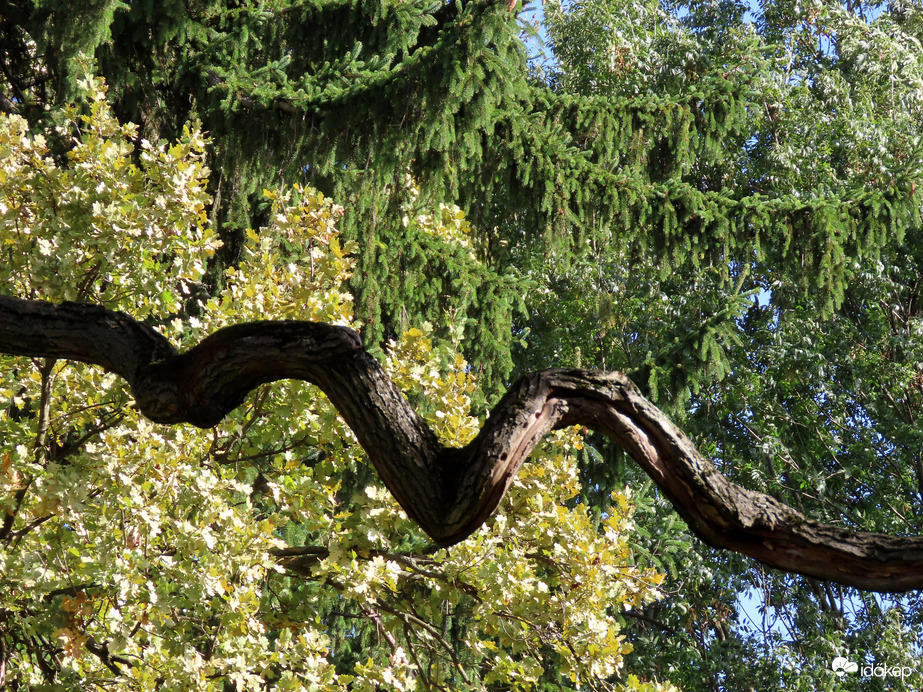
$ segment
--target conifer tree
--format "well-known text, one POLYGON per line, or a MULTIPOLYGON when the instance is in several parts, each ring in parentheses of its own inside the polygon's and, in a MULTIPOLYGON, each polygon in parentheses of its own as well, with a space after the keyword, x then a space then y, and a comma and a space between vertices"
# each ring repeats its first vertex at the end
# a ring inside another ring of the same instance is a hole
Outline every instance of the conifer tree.
POLYGON ((309 183, 345 203, 344 233, 366 250, 352 283, 365 334, 372 344, 395 332, 402 320, 440 309, 465 319, 469 354, 495 387, 510 370, 508 326, 524 290, 508 272, 508 252, 526 243, 532 251, 568 256, 582 253, 587 245, 653 250, 671 266, 687 263, 726 268, 760 253, 781 270, 797 272, 838 302, 847 278, 846 256, 874 255, 884 235, 899 236, 914 218, 920 188, 912 160, 894 161, 887 176, 807 184, 799 189, 760 189, 714 175, 752 136, 750 112, 776 105, 753 95, 764 87, 765 59, 756 41, 736 41, 731 71, 708 68, 709 51, 692 51, 689 64, 677 68, 694 87, 672 92, 659 86, 640 94, 585 94, 529 83, 515 14, 503 2, 304 2, 178 4, 99 2, 76 11, 71 3, 16 0, 2 16, 9 43, 3 82, 7 101, 33 121, 47 116, 46 108, 66 101, 81 68, 79 55, 92 53, 109 84, 118 116, 138 124, 148 140, 175 136, 187 120, 198 118, 219 144, 211 164, 215 220, 226 247, 223 262, 234 264, 244 228, 257 227, 267 211, 260 192, 289 180, 309 183), (442 259, 438 279, 422 268, 399 220, 410 193, 404 181, 410 173, 426 203, 457 203, 471 219, 490 276, 458 257, 442 259))
MULTIPOLYGON (((918 93, 920 20, 913 2, 897 2, 868 30, 862 4, 843 14, 836 3, 767 2, 758 31, 749 30, 740 4, 688 2, 689 15, 680 21, 679 3, 628 3, 635 40, 608 43, 589 58, 565 54, 607 37, 570 37, 562 25, 557 56, 569 64, 547 80, 528 79, 515 17, 502 2, 157 3, 132 1, 83 4, 8 0, 0 13, 4 66, 0 107, 37 123, 55 122, 86 68, 106 75, 120 119, 139 123, 146 139, 177 138, 188 119, 200 119, 215 141, 209 188, 216 201, 210 213, 225 244, 198 298, 216 294, 241 256, 245 229, 265 226, 272 208, 262 193, 295 181, 314 185, 345 205, 343 235, 361 247, 351 286, 366 340, 374 345, 427 318, 446 331, 448 313, 471 362, 494 392, 512 368, 511 338, 532 330, 520 369, 566 364, 629 369, 651 397, 710 436, 727 459, 754 444, 728 411, 723 434, 713 428, 716 399, 746 396, 750 348, 772 361, 760 340, 782 314, 795 325, 799 309, 836 319, 844 306, 862 326, 870 303, 885 298, 885 284, 906 285, 908 274, 882 271, 867 279, 877 292, 857 292, 865 268, 906 255, 901 240, 912 240, 918 227, 921 185, 918 93), (471 247, 433 248, 413 220, 442 204, 463 211, 471 224, 471 247), (751 309, 747 291, 772 289, 773 310, 751 309)), ((778 413, 800 420, 793 393, 766 388, 765 407, 788 395, 778 413)), ((593 459, 589 450, 583 467, 608 483, 613 459, 593 459)), ((797 453, 816 456, 828 440, 821 434, 797 453)), ((843 519, 825 500, 810 508, 833 520, 843 519)), ((822 476, 815 468, 796 475, 810 487, 822 476)), ((765 457, 740 468, 743 484, 765 457)), ((769 439, 791 441, 798 437, 775 429, 769 439)), ((899 366, 903 378, 912 371, 910 355, 899 366)), ((794 342, 784 355, 811 352, 794 342)), ((800 329, 821 329, 812 317, 800 329)), ((800 398, 818 397, 817 384, 800 398)), ((779 381, 792 384, 792 369, 779 381)))

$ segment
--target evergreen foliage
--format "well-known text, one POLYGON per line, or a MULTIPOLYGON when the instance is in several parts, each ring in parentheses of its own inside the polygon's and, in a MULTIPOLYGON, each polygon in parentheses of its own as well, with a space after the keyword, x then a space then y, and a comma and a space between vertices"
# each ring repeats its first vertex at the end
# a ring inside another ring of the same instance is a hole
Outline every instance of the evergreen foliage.
MULTIPOLYGON (((550 86, 528 79, 514 15, 501 2, 297 2, 97 3, 75 10, 71 3, 18 1, 4 21, 26 63, 8 58, 8 87, 22 111, 35 120, 70 96, 81 52, 93 49, 120 118, 138 123, 147 139, 176 136, 185 121, 198 118, 217 143, 209 186, 217 201, 213 214, 224 244, 223 263, 238 262, 243 229, 260 226, 267 209, 260 191, 289 182, 311 183, 347 206, 342 232, 364 248, 352 285, 367 339, 375 344, 396 333, 396 315, 439 302, 474 325, 509 323, 516 308, 516 282, 505 270, 510 246, 569 257, 583 252, 589 240, 599 246, 642 249, 663 258, 665 272, 685 264, 723 267, 755 259, 804 277, 805 286, 823 288, 836 306, 848 278, 848 257, 875 257, 885 236, 899 238, 913 222, 923 188, 914 158, 919 142, 881 152, 887 175, 834 179, 819 175, 796 186, 779 185, 744 165, 746 148, 766 133, 765 111, 775 105, 766 76, 778 48, 739 33, 732 42, 718 30, 664 31, 648 7, 646 24, 661 43, 673 42, 677 59, 660 67, 660 79, 613 93, 595 78, 562 76, 550 86), (425 201, 458 203, 473 222, 479 256, 495 276, 472 271, 461 258, 440 258, 448 285, 435 285, 403 251, 407 233, 398 221, 408 197, 403 178, 411 173, 425 201), (55 86, 31 87, 46 75, 55 86), (67 31, 82 26, 78 42, 67 31)), ((487 385, 496 387, 509 370, 506 330, 485 330, 464 341, 469 356, 491 372, 487 385)), ((647 66, 633 53, 617 71, 640 73, 647 66)), ((846 152, 830 152, 830 166, 842 166, 846 152)))
MULTIPOLYGON (((513 20, 494 3, 441 4, 437 3, 280 2, 259 4, 131 2, 112 14, 53 2, 37 7, 23 1, 6 21, 16 41, 12 51, 31 58, 10 68, 12 93, 23 92, 15 108, 38 122, 46 115, 45 107, 63 104, 74 91, 68 82, 83 68, 74 54, 94 48, 99 70, 107 79, 118 116, 139 124, 142 135, 151 140, 175 137, 187 120, 199 119, 216 142, 209 188, 217 201, 212 215, 226 247, 221 256, 223 267, 239 261, 244 229, 261 225, 268 210, 261 192, 291 182, 309 183, 342 200, 349 210, 342 225, 345 236, 361 243, 363 252, 352 283, 367 339, 375 345, 396 334, 395 315, 420 305, 443 305, 461 295, 454 309, 469 313, 471 323, 509 323, 516 299, 505 271, 476 269, 464 258, 443 257, 449 264, 439 269, 447 285, 425 290, 431 280, 405 255, 401 208, 409 201, 404 177, 415 175, 427 201, 452 201, 497 121, 519 102, 527 83, 513 20), (87 26, 79 46, 54 44, 55 26, 87 26), (57 89, 27 87, 46 71, 64 85, 57 89)), ((486 330, 484 339, 465 341, 489 372, 495 367, 494 386, 509 372, 506 331, 486 330)))
MULTIPOLYGON (((223 242, 200 297, 217 296, 246 256, 246 229, 267 227, 272 211, 263 189, 282 190, 293 182, 313 185, 343 204, 342 235, 360 248, 350 285, 367 342, 380 345, 425 320, 464 351, 490 397, 515 368, 578 365, 626 370, 742 483, 799 502, 811 516, 890 531, 920 531, 919 393, 918 253, 923 180, 923 14, 915 0, 880 3, 768 0, 757 11, 733 0, 605 1, 547 6, 546 21, 556 62, 546 72, 528 72, 515 18, 501 2, 223 0, 66 3, 59 0, 0 2, 0 109, 23 114, 34 127, 59 122, 79 76, 89 69, 106 76, 116 113, 152 142, 179 138, 186 121, 199 119, 215 144, 209 155, 212 222, 223 242), (454 204, 470 224, 469 245, 443 242, 446 229, 461 221, 454 204)), ((677 595, 634 613, 638 667, 653 676, 671 668, 688 689, 821 687, 826 671, 782 673, 784 661, 815 665, 838 649, 873 650, 877 637, 898 653, 907 629, 920 626, 920 600, 905 602, 901 618, 878 602, 793 578, 763 573, 694 545, 657 498, 643 498, 637 554, 673 576, 677 595), (765 590, 767 604, 794 603, 788 642, 751 641, 734 614, 735 597, 755 581, 765 590), (849 625, 841 617, 854 598, 864 605, 849 625)), ((581 497, 601 515, 611 504, 610 490, 641 480, 614 450, 585 448, 581 497)), ((352 630, 348 613, 336 627, 356 633, 345 661, 371 641, 371 630, 352 630)))

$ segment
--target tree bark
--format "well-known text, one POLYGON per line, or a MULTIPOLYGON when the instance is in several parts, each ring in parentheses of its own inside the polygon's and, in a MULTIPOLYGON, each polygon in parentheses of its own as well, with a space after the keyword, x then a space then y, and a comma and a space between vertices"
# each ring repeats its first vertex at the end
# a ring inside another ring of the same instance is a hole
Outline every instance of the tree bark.
POLYGON ((74 360, 97 365, 124 378, 131 385, 140 413, 162 424, 190 423, 203 428, 214 426, 258 385, 280 379, 302 379, 321 388, 351 428, 386 485, 410 517, 440 545, 450 546, 473 534, 495 510, 523 462, 547 431, 578 423, 611 436, 651 476, 691 528, 708 544, 748 555, 772 567, 870 590, 894 592, 923 588, 923 536, 904 537, 854 531, 814 522, 776 499, 729 482, 622 373, 553 368, 528 374, 515 383, 493 410, 476 438, 464 448, 445 448, 400 393, 376 360, 364 350, 359 334, 350 328, 300 321, 251 322, 219 330, 182 355, 160 333, 122 313, 91 305, 72 303, 55 304, 0 296, 0 353, 74 360))

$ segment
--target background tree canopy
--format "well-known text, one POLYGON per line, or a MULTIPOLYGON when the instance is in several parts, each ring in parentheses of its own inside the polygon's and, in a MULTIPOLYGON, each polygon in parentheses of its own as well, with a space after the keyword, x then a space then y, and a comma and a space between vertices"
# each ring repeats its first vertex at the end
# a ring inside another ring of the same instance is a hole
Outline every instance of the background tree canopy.
MULTIPOLYGON (((21 297, 96 302, 146 320, 178 343, 191 343, 225 323, 288 317, 356 325, 445 440, 467 441, 481 413, 517 372, 564 364, 626 371, 734 481, 780 498, 814 519, 893 534, 922 534, 923 452, 917 420, 923 395, 920 316, 923 83, 923 17, 919 3, 765 2, 758 9, 734 2, 601 2, 545 7, 550 62, 527 63, 516 15, 497 2, 93 2, 0 2, 2 293, 21 297)), ((918 593, 892 600, 764 569, 739 556, 715 553, 696 541, 636 469, 604 441, 567 432, 531 462, 489 527, 452 552, 436 551, 394 507, 336 417, 312 390, 292 384, 266 387, 213 432, 158 428, 139 418, 122 383, 89 367, 2 356, 4 521, 0 637, 5 679, 16 690, 86 687, 240 689, 592 689, 665 679, 688 689, 917 689, 923 607, 918 593), (914 669, 913 679, 837 678, 828 665, 836 655, 914 669), (735 608, 741 593, 754 589, 766 607, 764 623, 742 622, 735 608)))

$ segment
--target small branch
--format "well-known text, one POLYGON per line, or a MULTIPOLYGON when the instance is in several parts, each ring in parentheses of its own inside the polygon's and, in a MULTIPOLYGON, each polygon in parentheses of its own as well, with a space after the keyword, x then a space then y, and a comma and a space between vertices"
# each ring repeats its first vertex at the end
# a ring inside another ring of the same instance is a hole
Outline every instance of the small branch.
POLYGON ((376 632, 380 637, 383 636, 386 641, 392 650, 392 651, 396 651, 398 647, 397 642, 384 626, 381 620, 379 613, 370 609, 371 608, 361 607, 361 610, 364 616, 375 624, 376 628, 376 632))
POLYGON ((119 676, 123 673, 117 664, 125 665, 130 667, 132 665, 130 660, 124 657, 111 655, 108 650, 108 644, 97 645, 92 639, 88 638, 85 644, 87 650, 94 654, 114 675, 119 676))
POLYGON ((52 590, 44 594, 43 600, 48 601, 57 596, 61 595, 74 596, 79 593, 94 589, 98 589, 99 585, 92 582, 87 582, 52 590))
MULTIPOLYGON (((392 552, 369 548, 356 548, 356 553, 363 553, 370 558, 380 557, 400 564, 416 576, 429 578, 449 584, 463 593, 478 600, 478 591, 475 587, 456 578, 451 578, 445 574, 421 568, 419 564, 436 565, 435 561, 431 558, 392 552)), ((285 568, 303 576, 311 576, 310 568, 329 556, 330 552, 329 548, 318 546, 296 546, 292 547, 269 550, 271 554, 279 559, 278 563, 285 568)))
POLYGON ((7 513, 0 528, 0 541, 6 541, 12 536, 12 529, 29 487, 31 483, 31 478, 24 483, 22 487, 17 490, 14 495, 14 506, 13 510, 7 513))
POLYGON ((681 633, 674 628, 653 618, 647 616, 639 612, 630 610, 626 610, 621 612, 622 615, 636 620, 650 624, 667 633, 674 637, 680 637, 681 633))
POLYGON ((12 540, 11 545, 14 547, 20 543, 23 537, 29 533, 33 529, 53 518, 55 515, 46 515, 35 519, 21 529, 18 530, 11 533, 12 540))
POLYGON ((56 360, 47 357, 45 361, 39 368, 41 379, 39 413, 36 437, 34 448, 36 456, 35 462, 40 465, 44 459, 46 451, 46 439, 50 416, 51 384, 51 377, 56 360))

